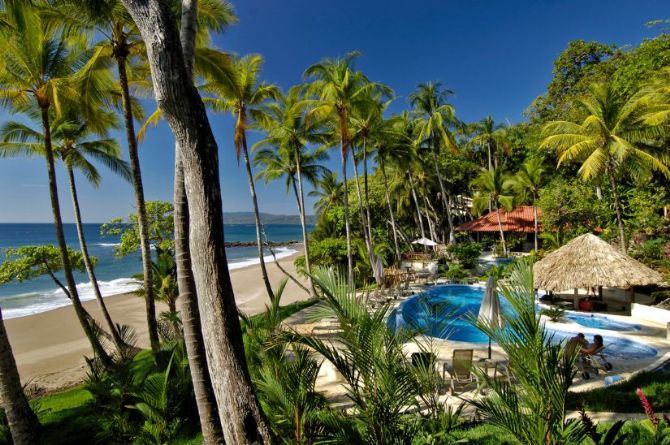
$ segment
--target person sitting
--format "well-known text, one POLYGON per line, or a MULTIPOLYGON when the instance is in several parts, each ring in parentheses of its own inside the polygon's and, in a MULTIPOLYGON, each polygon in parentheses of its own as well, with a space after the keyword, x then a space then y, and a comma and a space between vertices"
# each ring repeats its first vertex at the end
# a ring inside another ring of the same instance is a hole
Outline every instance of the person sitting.
POLYGON ((587 347, 588 343, 583 333, 578 333, 577 335, 569 339, 566 345, 566 351, 568 355, 573 355, 579 346, 580 353, 582 348, 587 347))
POLYGON ((580 351, 581 355, 593 355, 598 353, 602 348, 604 343, 602 335, 594 335, 593 341, 590 345, 582 347, 580 351))

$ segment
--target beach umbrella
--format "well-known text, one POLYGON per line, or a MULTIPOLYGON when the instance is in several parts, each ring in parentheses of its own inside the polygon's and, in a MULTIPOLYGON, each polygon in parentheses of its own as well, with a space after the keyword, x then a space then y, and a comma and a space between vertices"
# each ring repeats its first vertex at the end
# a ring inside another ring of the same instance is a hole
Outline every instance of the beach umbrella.
MULTIPOLYGON (((502 327, 502 323, 500 303, 496 287, 496 279, 492 274, 487 281, 485 294, 481 304, 478 316, 478 321, 485 323, 494 328, 498 328, 502 327)), ((488 356, 489 360, 491 357, 492 350, 491 343, 491 339, 489 336, 488 356)))
POLYGON ((412 244, 418 244, 431 247, 437 246, 438 244, 432 240, 424 237, 422 237, 412 242, 412 244))

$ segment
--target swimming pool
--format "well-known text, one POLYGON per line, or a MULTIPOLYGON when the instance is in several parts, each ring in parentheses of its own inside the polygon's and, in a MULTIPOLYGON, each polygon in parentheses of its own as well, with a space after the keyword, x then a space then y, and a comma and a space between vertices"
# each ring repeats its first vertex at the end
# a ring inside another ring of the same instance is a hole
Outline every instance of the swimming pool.
MULTIPOLYGON (((392 330, 396 331, 401 329, 417 331, 433 337, 457 341, 476 343, 488 343, 488 337, 478 329, 469 321, 469 317, 476 317, 484 294, 484 288, 480 286, 458 285, 446 285, 433 287, 404 301, 390 313, 387 323, 392 330)), ((613 358, 629 359, 649 359, 657 355, 657 351, 653 348, 638 342, 615 336, 609 336, 604 334, 604 342, 607 347, 605 354, 613 358)), ((562 341, 576 335, 571 326, 565 325, 565 330, 551 329, 557 342, 562 341)), ((509 303, 501 297, 500 302, 503 310, 509 310, 509 303)), ((606 321, 615 321, 608 318, 606 321)))
POLYGON ((616 331, 637 331, 641 330, 641 326, 634 324, 615 320, 608 317, 598 315, 590 314, 568 313, 564 318, 586 327, 616 331))

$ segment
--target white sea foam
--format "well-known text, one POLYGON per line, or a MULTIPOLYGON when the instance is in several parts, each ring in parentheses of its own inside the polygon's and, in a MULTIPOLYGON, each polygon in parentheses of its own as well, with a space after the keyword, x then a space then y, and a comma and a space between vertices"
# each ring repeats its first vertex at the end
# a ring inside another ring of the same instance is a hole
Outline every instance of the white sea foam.
MULTIPOLYGON (((238 261, 233 260, 228 263, 229 270, 234 270, 253 265, 261 263, 259 257, 252 258, 242 259, 238 261)), ((286 247, 280 247, 274 249, 275 255, 278 260, 292 255, 298 252, 297 250, 286 247)), ((263 256, 265 263, 274 262, 274 258, 270 255, 263 256)))
POLYGON ((100 247, 116 247, 120 245, 120 243, 97 243, 96 245, 100 247))
MULTIPOLYGON (((50 291, 26 293, 3 297, 3 307, 2 314, 5 319, 16 318, 40 313, 70 305, 70 301, 60 289, 50 291)), ((99 281, 98 284, 103 297, 132 292, 138 289, 141 283, 137 280, 130 278, 119 278, 108 281, 99 281)), ((82 301, 94 300, 95 296, 91 282, 77 284, 79 296, 82 301)), ((234 270, 261 263, 258 257, 229 262, 229 269, 234 270)), ((275 248, 275 255, 278 260, 296 254, 297 250, 286 247, 275 248)), ((270 254, 264 257, 265 262, 273 262, 274 260, 270 254)), ((98 245, 113 246, 118 245, 111 243, 102 243, 98 245)))

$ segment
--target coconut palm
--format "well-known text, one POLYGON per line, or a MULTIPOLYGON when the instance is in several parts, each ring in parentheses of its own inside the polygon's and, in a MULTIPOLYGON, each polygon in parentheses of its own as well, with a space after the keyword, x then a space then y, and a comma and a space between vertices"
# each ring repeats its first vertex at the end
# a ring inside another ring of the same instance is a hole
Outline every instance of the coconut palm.
POLYGON ((274 294, 268 277, 264 258, 261 220, 256 193, 255 183, 247 143, 247 128, 261 112, 262 107, 270 100, 278 98, 279 90, 275 85, 268 84, 259 80, 263 60, 260 55, 253 54, 242 57, 232 57, 232 73, 223 75, 216 72, 212 74, 202 89, 214 96, 204 99, 206 104, 213 110, 217 112, 230 112, 236 119, 233 139, 238 161, 243 155, 255 217, 257 246, 262 276, 269 298, 274 300, 274 294))
POLYGON ((627 249, 622 208, 618 187, 618 179, 623 175, 639 178, 650 172, 660 172, 666 177, 670 177, 670 171, 667 166, 670 159, 660 137, 661 129, 646 119, 648 111, 642 92, 628 97, 621 97, 610 83, 598 83, 591 86, 587 95, 575 101, 575 106, 583 118, 582 122, 553 121, 544 126, 541 147, 556 150, 559 156, 558 165, 573 161, 581 163, 578 173, 583 180, 596 179, 603 175, 608 176, 619 230, 619 246, 624 253, 627 249))
POLYGON ((328 171, 319 178, 316 183, 316 188, 307 194, 311 197, 319 198, 318 199, 315 205, 316 214, 323 214, 328 208, 332 208, 338 206, 344 206, 344 184, 338 180, 338 176, 336 172, 328 171))
POLYGON ((470 129, 475 133, 468 141, 468 145, 474 147, 486 148, 487 152, 488 168, 499 168, 499 162, 500 152, 505 152, 509 151, 509 145, 506 140, 505 127, 501 124, 496 124, 490 115, 480 121, 470 125, 470 129))
POLYGON ((52 210, 57 240, 61 252, 65 279, 76 315, 95 353, 106 367, 112 362, 96 335, 90 316, 81 303, 70 264, 63 230, 55 168, 54 151, 51 134, 51 114, 60 115, 62 104, 73 101, 85 94, 97 98, 103 95, 98 77, 100 72, 91 60, 92 53, 86 50, 86 39, 80 36, 68 36, 60 29, 44 25, 36 10, 29 3, 9 0, 4 2, 4 9, 0 11, 0 46, 3 56, 0 61, 0 104, 11 107, 15 112, 30 112, 38 108, 42 127, 44 146, 43 154, 46 159, 52 210))
POLYGON ((398 164, 405 164, 410 161, 412 150, 410 149, 411 139, 406 136, 406 127, 407 121, 398 115, 389 119, 382 119, 376 130, 372 138, 372 143, 375 147, 374 159, 378 167, 381 172, 393 235, 394 245, 397 263, 400 264, 401 259, 398 238, 398 231, 390 193, 389 182, 387 175, 387 163, 398 164))
MULTIPOLYGON (((87 125, 75 112, 70 112, 52 121, 50 131, 55 153, 65 165, 75 217, 75 224, 85 267, 97 301, 113 340, 118 350, 122 351, 125 345, 108 311, 100 290, 88 250, 83 227, 81 211, 74 171, 79 170, 89 182, 96 187, 100 184, 101 176, 97 168, 90 160, 99 162, 111 171, 127 180, 131 179, 130 167, 121 157, 119 144, 112 138, 96 139, 87 125)), ((17 155, 44 156, 44 137, 42 133, 20 122, 10 121, 0 127, 0 155, 7 156, 17 155)), ((115 123, 115 116, 101 111, 99 114, 106 114, 111 125, 115 123)))
POLYGON ((503 253, 506 257, 508 253, 505 238, 500 217, 500 206, 511 212, 514 205, 514 197, 509 179, 509 177, 499 170, 495 169, 484 171, 476 178, 472 181, 471 185, 477 191, 473 197, 473 212, 477 215, 481 214, 488 206, 489 202, 493 204, 496 215, 500 236, 503 253))
POLYGON ((417 143, 421 146, 425 146, 432 157, 434 167, 440 188, 442 201, 446 212, 449 231, 449 243, 454 242, 455 238, 453 218, 449 195, 447 193, 439 166, 438 155, 442 148, 456 152, 457 148, 453 135, 448 127, 458 123, 453 106, 447 103, 447 98, 454 92, 444 88, 440 82, 428 82, 417 86, 416 91, 409 95, 410 104, 414 107, 414 111, 417 117, 415 127, 417 143))
POLYGON ((307 68, 304 76, 311 81, 308 87, 308 93, 315 98, 304 102, 311 107, 307 117, 317 120, 328 120, 332 123, 334 131, 334 138, 339 141, 342 173, 345 229, 347 244, 347 268, 350 283, 353 283, 353 259, 352 242, 350 228, 348 195, 347 172, 347 159, 352 146, 350 120, 356 109, 366 103, 371 91, 380 90, 380 86, 369 81, 361 72, 354 70, 353 61, 361 54, 357 52, 352 52, 340 59, 325 59, 307 68))
POLYGON ((305 265, 308 278, 311 271, 309 256, 309 241, 307 235, 303 179, 314 187, 321 176, 329 172, 322 164, 329 157, 324 147, 309 152, 307 146, 312 143, 326 143, 327 137, 321 124, 306 119, 302 104, 302 88, 297 86, 290 89, 286 95, 280 95, 275 102, 268 104, 264 110, 264 117, 258 124, 268 135, 256 144, 253 149, 256 153, 254 161, 254 166, 264 166, 257 176, 268 182, 285 177, 287 192, 292 189, 297 201, 301 224, 305 256, 305 265))
POLYGON ((534 250, 538 251, 538 213, 536 204, 541 186, 543 182, 543 174, 545 170, 541 159, 537 158, 528 158, 521 166, 519 170, 511 180, 510 184, 516 191, 520 195, 526 195, 530 200, 533 207, 534 217, 534 250))

